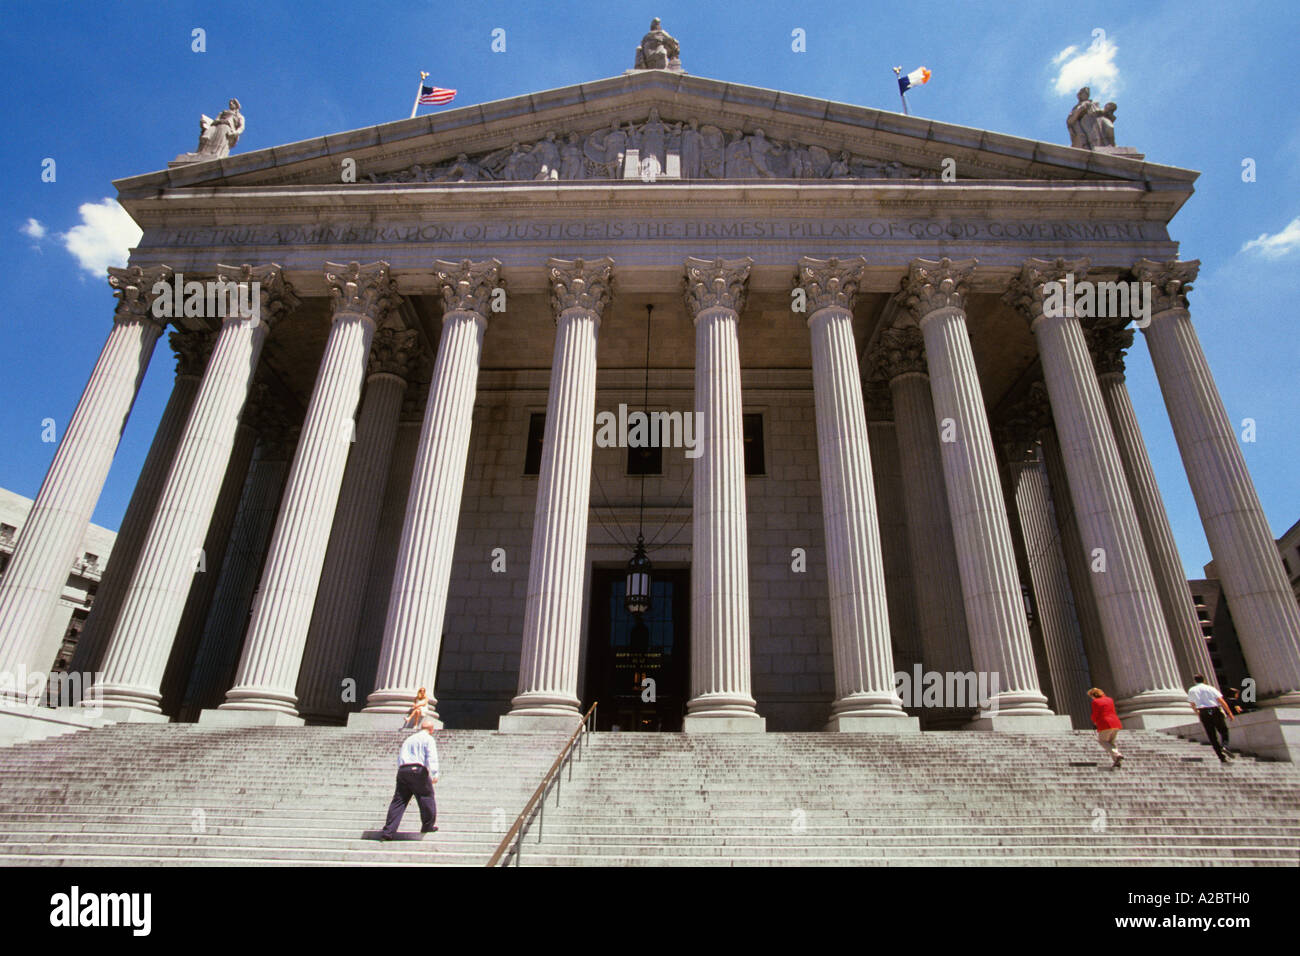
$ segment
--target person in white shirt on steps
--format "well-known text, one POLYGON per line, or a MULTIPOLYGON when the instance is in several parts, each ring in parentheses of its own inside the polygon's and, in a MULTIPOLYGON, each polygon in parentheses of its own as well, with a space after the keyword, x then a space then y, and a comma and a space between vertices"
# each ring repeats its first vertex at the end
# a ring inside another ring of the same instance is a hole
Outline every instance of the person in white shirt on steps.
POLYGON ((396 789, 388 810, 386 823, 379 838, 386 841, 393 839, 411 797, 415 795, 421 818, 421 834, 436 832, 436 803, 433 789, 439 778, 439 769, 437 751, 432 734, 437 725, 431 717, 422 721, 419 731, 405 738, 399 753, 396 789))
POLYGON ((1227 748, 1229 733, 1224 714, 1231 720, 1236 719, 1218 689, 1207 683, 1203 675, 1197 674, 1194 678, 1196 682, 1188 691, 1188 700, 1199 719, 1220 761, 1224 763, 1233 755, 1227 748))

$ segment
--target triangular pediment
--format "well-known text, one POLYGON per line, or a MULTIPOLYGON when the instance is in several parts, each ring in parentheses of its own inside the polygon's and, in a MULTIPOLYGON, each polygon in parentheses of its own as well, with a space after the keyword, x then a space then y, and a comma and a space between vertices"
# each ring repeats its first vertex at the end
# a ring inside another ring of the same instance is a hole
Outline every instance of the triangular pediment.
POLYGON ((823 184, 904 180, 943 182, 946 168, 960 180, 1157 182, 1190 193, 1195 172, 1119 156, 1036 141, 867 108, 659 70, 644 70, 605 80, 466 107, 124 179, 116 183, 124 200, 170 188, 345 185, 349 183, 496 183, 511 184, 637 180, 701 182, 761 180, 823 184))

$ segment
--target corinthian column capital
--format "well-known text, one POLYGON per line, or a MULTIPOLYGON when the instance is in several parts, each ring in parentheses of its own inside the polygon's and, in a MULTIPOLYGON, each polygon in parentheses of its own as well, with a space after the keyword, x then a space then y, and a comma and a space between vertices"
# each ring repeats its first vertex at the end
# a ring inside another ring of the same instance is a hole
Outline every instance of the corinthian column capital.
POLYGON ((406 381, 420 355, 420 346, 417 330, 404 330, 384 327, 376 330, 368 362, 367 376, 384 373, 394 375, 406 381))
POLYGON ((871 358, 874 374, 888 382, 902 375, 910 373, 928 374, 923 334, 916 326, 891 327, 882 333, 871 358))
POLYGON ((259 314, 257 318, 272 330, 279 321, 301 304, 290 283, 285 279, 282 267, 277 264, 257 266, 246 264, 235 266, 218 264, 216 281, 257 290, 259 314))
POLYGON ((1133 329, 1106 323, 1096 323, 1085 329, 1085 339, 1098 376, 1109 375, 1123 375, 1125 370, 1125 353, 1132 345, 1134 338, 1133 329))
POLYGON ((1181 261, 1176 260, 1158 261, 1142 258, 1133 264, 1132 272, 1137 281, 1149 284, 1151 299, 1151 315, 1173 310, 1184 310, 1188 309, 1187 294, 1193 287, 1192 282, 1197 278, 1200 264, 1199 260, 1181 261))
POLYGON ((114 318, 117 322, 143 320, 164 328, 168 320, 153 315, 153 303, 163 291, 155 288, 160 284, 165 285, 172 281, 173 271, 169 266, 156 266, 145 269, 139 266, 129 266, 125 268, 108 267, 108 281, 118 301, 114 318))
POLYGON ((729 308, 738 315, 743 309, 747 288, 747 282, 753 261, 750 257, 733 260, 718 258, 711 260, 689 257, 684 260, 685 273, 684 286, 685 303, 693 319, 697 319, 700 312, 712 308, 729 308))
POLYGON ((459 311, 471 312, 486 318, 489 311, 489 300, 497 288, 504 288, 504 281, 500 275, 502 263, 494 258, 477 263, 465 258, 458 262, 435 260, 434 266, 443 302, 444 315, 459 311))
POLYGON ((970 280, 978 263, 974 258, 954 261, 945 257, 939 260, 914 259, 901 285, 898 301, 918 323, 928 315, 947 309, 963 310, 970 280))
POLYGON ((612 294, 613 269, 614 261, 608 256, 589 263, 581 258, 572 261, 553 258, 547 261, 547 271, 551 292, 551 306, 556 320, 568 309, 581 309, 594 313, 598 321, 612 294))
POLYGON ((216 342, 217 333, 209 330, 179 331, 170 332, 168 340, 176 356, 176 377, 201 377, 216 342))
POLYGON ((804 257, 799 260, 796 283, 807 294, 809 319, 823 309, 834 307, 852 311, 866 264, 865 258, 859 257, 847 260, 833 258, 826 260, 804 257))
MULTIPOLYGON (((1090 258, 1084 257, 1069 260, 1059 257, 1053 260, 1033 258, 1026 259, 1019 274, 1012 279, 1002 298, 1005 303, 1020 313, 1031 326, 1044 312, 1045 299, 1052 293, 1046 286, 1050 283, 1063 283, 1060 295, 1067 296, 1064 283, 1069 282, 1068 289, 1073 290, 1073 283, 1085 279, 1090 265, 1090 258)), ((1064 314, 1072 314, 1072 310, 1064 314)))
POLYGON ((398 300, 396 289, 388 263, 380 261, 362 266, 354 261, 346 265, 329 262, 325 263, 325 278, 330 290, 334 315, 353 314, 362 316, 380 325, 388 312, 396 308, 398 300))

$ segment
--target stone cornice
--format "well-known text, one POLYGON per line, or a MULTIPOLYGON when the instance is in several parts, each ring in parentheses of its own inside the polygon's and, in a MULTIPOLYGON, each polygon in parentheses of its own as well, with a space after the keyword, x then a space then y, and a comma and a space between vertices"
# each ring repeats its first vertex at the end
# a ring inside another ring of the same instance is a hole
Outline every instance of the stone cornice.
POLYGON ((636 119, 652 106, 665 115, 730 126, 761 125, 771 136, 795 138, 830 149, 856 149, 912 163, 911 152, 953 157, 973 170, 1001 172, 1009 176, 1111 177, 1130 181, 1175 183, 1189 195, 1194 172, 883 111, 688 75, 643 72, 471 106, 251 152, 117 181, 123 194, 203 183, 289 181, 309 175, 337 177, 342 158, 353 157, 363 169, 378 156, 408 165, 431 146, 452 155, 508 146, 511 141, 542 137, 549 129, 562 128, 566 119, 579 114, 595 124, 636 119))

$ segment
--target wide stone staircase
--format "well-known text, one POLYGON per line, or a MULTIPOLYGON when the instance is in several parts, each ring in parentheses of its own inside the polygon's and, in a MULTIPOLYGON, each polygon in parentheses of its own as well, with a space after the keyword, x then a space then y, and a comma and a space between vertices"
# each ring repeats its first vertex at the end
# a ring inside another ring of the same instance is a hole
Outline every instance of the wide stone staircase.
MULTIPOLYGON (((1114 772, 1091 734, 1011 735, 954 732, 895 736, 843 734, 703 735, 596 733, 521 848, 523 865, 1297 865, 1300 861, 1300 767, 1241 758, 1221 766, 1209 748, 1152 731, 1124 732, 1125 766, 1114 772)), ((409 838, 381 844, 374 839, 391 796, 400 731, 362 732, 331 728, 208 729, 192 725, 120 724, 0 749, 0 863, 20 865, 393 865, 485 863, 564 743, 565 735, 524 736, 461 730, 440 731, 439 833, 420 839, 413 800, 404 822, 409 838)))

